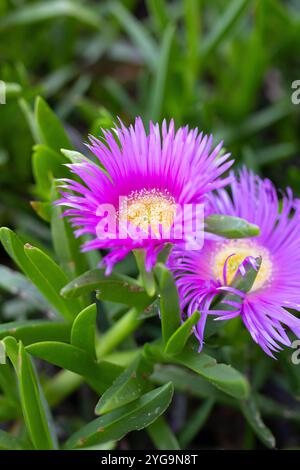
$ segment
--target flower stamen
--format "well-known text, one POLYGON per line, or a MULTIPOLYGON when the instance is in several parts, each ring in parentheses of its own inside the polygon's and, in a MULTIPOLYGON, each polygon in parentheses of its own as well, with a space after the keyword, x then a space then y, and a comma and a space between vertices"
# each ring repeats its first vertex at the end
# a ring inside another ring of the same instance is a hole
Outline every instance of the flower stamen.
POLYGON ((223 280, 225 285, 229 285, 232 281, 239 267, 246 257, 251 256, 255 258, 261 256, 262 258, 262 263, 251 291, 252 292, 264 287, 271 281, 273 269, 273 263, 269 251, 251 240, 232 240, 224 242, 218 243, 216 249, 212 254, 211 263, 213 273, 216 279, 223 280))
POLYGON ((155 188, 150 190, 144 189, 131 192, 126 199, 127 208, 127 218, 128 222, 139 228, 144 232, 148 233, 149 227, 158 238, 161 230, 166 231, 170 229, 174 221, 176 213, 176 205, 174 197, 167 191, 161 191, 155 188))

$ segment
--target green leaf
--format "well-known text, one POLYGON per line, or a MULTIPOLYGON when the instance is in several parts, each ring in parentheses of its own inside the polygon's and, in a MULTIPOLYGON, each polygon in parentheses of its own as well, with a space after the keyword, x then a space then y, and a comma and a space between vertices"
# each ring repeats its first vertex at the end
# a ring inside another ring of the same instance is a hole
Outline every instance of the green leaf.
POLYGON ((173 277, 169 270, 159 263, 155 268, 155 272, 158 278, 159 282, 160 306, 161 319, 162 329, 162 334, 164 343, 166 344, 175 331, 180 327, 181 319, 180 313, 179 298, 176 286, 175 285, 173 277))
POLYGON ((146 28, 142 24, 142 23, 135 18, 120 2, 114 1, 109 3, 109 8, 113 14, 131 38, 132 40, 143 55, 145 61, 151 69, 155 70, 157 65, 158 48, 152 37, 149 34, 146 28))
POLYGON ((239 399, 247 398, 249 391, 249 386, 245 377, 239 372, 231 366, 223 364, 218 364, 215 359, 205 354, 186 350, 173 357, 173 361, 192 370, 221 390, 229 395, 239 399))
MULTIPOLYGON (((120 82, 108 75, 102 82, 103 86, 107 91, 118 104, 122 108, 127 110, 130 118, 134 119, 139 113, 139 108, 136 103, 132 98, 130 94, 125 87, 125 86, 120 84, 120 82)), ((92 131, 93 132, 95 128, 97 135, 99 127, 102 127, 101 122, 104 119, 100 117, 94 123, 92 131)), ((108 127, 114 127, 114 123, 113 123, 108 127)))
POLYGON ((259 227, 255 225, 250 223, 243 219, 238 217, 214 214, 209 216, 205 219, 205 227, 206 231, 218 235, 231 239, 244 238, 253 237, 259 235, 259 227))
POLYGON ((171 382, 144 395, 140 398, 132 403, 111 412, 91 422, 70 437, 64 446, 68 449, 85 447, 100 443, 107 442, 113 440, 119 440, 129 432, 136 430, 140 430, 148 426, 152 423, 166 410, 170 403, 173 395, 173 387, 171 382))
POLYGON ((13 98, 20 95, 22 92, 22 88, 20 84, 11 82, 5 82, 5 90, 6 98, 13 98))
POLYGON ((262 130, 271 126, 285 117, 291 114, 293 110, 293 105, 285 99, 282 99, 267 107, 252 114, 244 120, 239 125, 235 125, 231 128, 225 129, 222 130, 222 137, 227 144, 227 146, 230 145, 238 139, 244 139, 251 135, 260 133, 262 130))
POLYGON ((247 421, 257 436, 263 443, 265 445, 269 448, 274 448, 276 443, 273 435, 267 426, 263 422, 258 408, 254 397, 253 396, 247 401, 242 401, 240 405, 243 413, 247 421))
POLYGON ((164 101, 164 97, 169 63, 170 57, 170 53, 173 40, 174 36, 175 29, 173 25, 169 25, 165 30, 159 55, 157 59, 157 67, 156 71, 154 75, 153 90, 150 94, 149 118, 156 122, 160 119, 162 111, 162 106, 164 101))
MULTIPOLYGON (((5 396, 11 398, 9 399, 17 405, 18 405, 18 396, 17 389, 16 384, 17 386, 15 375, 12 368, 8 362, 3 364, 1 361, 0 366, 0 387, 5 396)), ((0 342, 0 347, 4 349, 5 347, 4 342, 0 342)))
POLYGON ((186 40, 185 55, 185 73, 184 75, 189 89, 193 92, 193 88, 198 77, 199 61, 199 46, 202 42, 201 33, 201 14, 202 4, 197 0, 184 0, 184 9, 185 31, 186 40))
POLYGON ((96 319, 97 309, 96 304, 92 304, 79 313, 75 320, 74 320, 71 332, 71 344, 85 351, 94 359, 96 359, 95 343, 96 325, 96 319))
POLYGON ((193 413, 189 418, 179 436, 179 441, 182 448, 186 448, 190 444, 200 431, 207 420, 211 412, 215 402, 215 398, 209 398, 202 403, 193 413))
POLYGON ((3 289, 13 295, 19 297, 24 301, 29 302, 34 309, 50 311, 51 307, 48 302, 46 302, 44 298, 37 289, 24 275, 5 266, 0 265, 0 288, 3 289))
MULTIPOLYGON (((29 104, 24 98, 20 98, 18 101, 19 106, 23 114, 27 124, 32 136, 33 140, 35 143, 39 143, 40 139, 36 121, 35 120, 34 114, 29 104)), ((1 21, 0 23, 0 29, 1 27, 1 21)))
POLYGON ((44 100, 40 97, 37 97, 35 105, 35 117, 40 138, 40 141, 48 146, 52 149, 58 151, 62 148, 68 148, 72 147, 71 143, 59 119, 44 100))
POLYGON ((14 401, 7 397, 0 396, 0 422, 5 422, 20 418, 21 412, 18 406, 16 405, 14 401))
POLYGON ((295 421, 299 423, 300 421, 300 412, 296 409, 293 408, 288 405, 284 405, 281 403, 261 394, 255 394, 254 398, 262 414, 266 416, 273 416, 281 418, 295 421))
MULTIPOLYGON (((80 247, 81 241, 75 238, 72 228, 68 220, 61 216, 64 210, 62 207, 53 204, 51 212, 51 233, 54 249, 60 264, 67 275, 71 278, 78 276, 88 269, 88 263, 85 254, 80 252, 80 247)), ((59 199, 60 195, 57 191, 57 183, 53 181, 53 185, 51 195, 51 201, 53 202, 59 199)))
MULTIPOLYGON (((27 243, 24 248, 26 254, 31 261, 37 269, 43 268, 43 272, 47 273, 47 279, 52 288, 59 294, 61 290, 66 284, 68 282, 68 278, 62 270, 47 254, 43 252, 39 249, 27 243)), ((60 312, 68 319, 73 319, 77 314, 80 310, 80 304, 77 300, 62 301, 63 310, 60 312)))
POLYGON ((173 333, 173 334, 169 339, 165 347, 165 353, 169 355, 173 355, 177 354, 182 351, 185 345, 193 330, 193 326, 196 325, 200 318, 200 313, 196 311, 173 333))
POLYGON ((18 366, 19 368, 18 361, 18 343, 17 341, 14 337, 8 336, 3 339, 2 344, 4 345, 4 349, 7 356, 10 360, 16 372, 18 371, 18 366))
POLYGON ((91 160, 89 159, 81 153, 77 151, 61 148, 60 150, 63 155, 72 163, 74 164, 78 163, 82 163, 83 161, 90 162, 91 160))
POLYGON ((53 177, 60 178, 69 176, 68 170, 63 165, 66 161, 63 156, 46 145, 39 144, 34 146, 33 150, 34 150, 32 157, 32 166, 34 178, 36 182, 36 191, 39 196, 47 200, 50 199, 52 183, 53 183, 53 177))
POLYGON ((135 400, 149 387, 149 383, 148 379, 150 374, 152 373, 153 367, 151 363, 141 354, 116 380, 108 390, 103 394, 98 403, 95 410, 95 414, 104 414, 131 402, 135 400))
MULTIPOLYGON (((36 249, 31 258, 37 262, 37 266, 27 255, 32 248, 27 247, 27 253, 26 253, 23 245, 18 236, 13 231, 3 226, 0 230, 0 239, 7 253, 40 291, 55 309, 68 319, 72 319, 78 311, 74 307, 74 305, 71 301, 71 304, 60 296, 59 291, 57 291, 54 286, 50 284, 47 270, 49 267, 51 272, 54 276, 55 271, 58 272, 54 262, 45 254, 39 250, 36 249), (39 264, 44 261, 46 265, 39 264)), ((67 281, 65 279, 61 286, 56 280, 55 285, 59 287, 60 290, 67 281)), ((60 273, 59 278, 62 281, 64 275, 60 273)))
POLYGON ((235 0, 230 2, 228 7, 224 13, 220 15, 219 19, 213 28, 207 36, 203 42, 201 50, 203 60, 209 56, 223 40, 227 33, 231 30, 233 26, 238 20, 244 11, 246 7, 250 4, 249 0, 235 0))
POLYGON ((57 444, 56 437, 52 430, 50 413, 42 391, 39 382, 37 374, 29 356, 20 341, 18 348, 15 342, 11 341, 4 343, 8 345, 7 352, 15 368, 18 379, 21 404, 24 418, 30 437, 35 448, 41 450, 57 449, 57 444))
POLYGON ((61 291, 61 295, 66 298, 73 298, 90 293, 95 289, 97 292, 97 297, 103 300, 125 304, 139 309, 143 309, 150 305, 153 299, 147 295, 145 291, 136 280, 122 274, 114 273, 109 276, 105 275, 103 270, 95 269, 86 272, 66 285, 61 291))
POLYGON ((16 437, 0 429, 0 450, 20 450, 23 448, 22 441, 16 437))
POLYGON ((51 203, 47 202, 37 201, 30 201, 30 204, 33 209, 40 218, 47 222, 50 222, 51 218, 51 212, 52 210, 51 203))
POLYGON ((160 303, 158 298, 153 302, 142 311, 138 314, 138 320, 146 320, 153 317, 158 317, 159 315, 159 311, 160 303))
POLYGON ((151 424, 147 427, 147 431, 155 445, 156 449, 163 450, 180 450, 180 447, 176 437, 173 433, 162 415, 155 422, 151 424))
POLYGON ((156 24, 159 32, 163 32, 169 21, 169 14, 167 8, 166 0, 147 0, 147 9, 151 18, 156 24))
POLYGON ((105 361, 102 361, 98 363, 92 359, 89 353, 73 345, 52 341, 45 341, 27 346, 27 351, 34 356, 49 362, 57 366, 71 371, 84 377, 89 384, 101 395, 112 383, 123 370, 121 367, 105 361))
POLYGON ((26 345, 45 340, 54 341, 68 341, 70 336, 71 325, 68 323, 40 320, 28 320, 24 321, 19 321, 0 324, 0 339, 10 336, 22 341, 26 345))
POLYGON ((28 5, 20 6, 14 11, 8 15, 3 17, 0 23, 0 29, 3 29, 20 25, 30 24, 55 18, 68 17, 73 18, 97 30, 99 29, 101 22, 101 17, 92 9, 77 2, 74 5, 74 2, 70 0, 56 0, 49 2, 41 2, 28 5))

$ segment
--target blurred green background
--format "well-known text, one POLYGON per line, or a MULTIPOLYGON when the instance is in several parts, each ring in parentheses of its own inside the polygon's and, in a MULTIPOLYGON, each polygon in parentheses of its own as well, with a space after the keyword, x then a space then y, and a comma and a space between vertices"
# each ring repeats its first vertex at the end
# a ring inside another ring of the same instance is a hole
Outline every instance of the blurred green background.
MULTIPOLYGON (((44 247, 50 247, 50 233, 47 224, 38 219, 29 203, 36 198, 31 168, 32 146, 36 141, 33 116, 36 95, 42 95, 62 120, 75 148, 82 152, 89 132, 98 134, 100 126, 108 126, 117 115, 129 124, 137 114, 147 121, 174 118, 176 126, 187 124, 213 134, 216 141, 223 139, 226 149, 231 151, 237 165, 246 164, 261 175, 269 177, 282 189, 289 184, 300 197, 300 167, 299 104, 292 104, 293 82, 300 79, 300 3, 296 0, 145 0, 104 1, 82 0, 0 0, 0 79, 6 83, 6 104, 0 105, 0 224, 16 228, 18 233, 44 247)), ((227 448, 239 446, 239 420, 233 423, 234 435, 222 434, 222 423, 229 423, 226 408, 213 417, 212 426, 216 424, 219 430, 213 437, 207 432, 203 443, 217 442, 227 448)), ((4 294, 1 315, 5 321, 16 317, 16 308, 20 317, 21 302, 4 294)), ((280 425, 277 430, 284 446, 296 444, 294 434, 288 430, 289 440, 283 438, 285 428, 280 425)), ((179 423, 187 403, 179 396, 174 405, 179 415, 172 419, 179 423)), ((244 445, 251 447, 251 435, 246 435, 244 445)), ((292 377, 292 383, 300 389, 300 379, 292 377)), ((9 264, 7 259, 1 251, 2 263, 9 264)))

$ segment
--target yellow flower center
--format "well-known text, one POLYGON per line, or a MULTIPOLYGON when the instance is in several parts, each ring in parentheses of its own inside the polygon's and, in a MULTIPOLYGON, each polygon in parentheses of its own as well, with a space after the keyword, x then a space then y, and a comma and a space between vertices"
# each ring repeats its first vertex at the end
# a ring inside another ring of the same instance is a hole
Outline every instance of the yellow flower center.
POLYGON ((163 192, 156 189, 147 190, 143 189, 139 191, 134 191, 126 198, 127 208, 127 220, 135 226, 140 228, 143 232, 148 233, 150 227, 154 235, 156 235, 159 239, 160 232, 160 228, 164 231, 168 231, 173 224, 176 213, 176 205, 174 197, 170 195, 167 191, 163 192))
POLYGON ((216 250, 212 254, 212 268, 214 276, 223 282, 223 269, 227 259, 226 276, 227 284, 230 284, 234 277, 239 266, 247 257, 251 256, 255 258, 261 256, 262 258, 262 263, 252 288, 251 292, 255 291, 265 286, 271 279, 273 269, 273 265, 269 251, 265 248, 260 246, 251 240, 232 240, 218 243, 216 250))

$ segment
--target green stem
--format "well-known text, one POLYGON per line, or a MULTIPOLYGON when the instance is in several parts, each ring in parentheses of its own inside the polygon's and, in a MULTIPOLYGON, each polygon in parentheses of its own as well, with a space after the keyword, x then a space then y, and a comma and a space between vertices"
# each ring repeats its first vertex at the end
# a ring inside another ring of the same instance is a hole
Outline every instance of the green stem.
POLYGON ((150 297, 154 296, 156 291, 156 287, 153 273, 151 270, 150 272, 146 271, 145 264, 145 254, 144 250, 140 249, 136 250, 134 250, 134 254, 136 259, 136 261, 140 274, 143 285, 147 293, 150 297))
POLYGON ((117 322, 102 336, 101 336, 98 344, 96 347, 97 358, 102 358, 109 353, 114 349, 141 324, 141 320, 137 320, 138 314, 138 310, 134 308, 130 310, 117 322))
POLYGON ((74 392, 83 382, 83 377, 68 370, 63 370, 58 372, 55 376, 46 383, 44 387, 44 393, 46 398, 48 402, 51 407, 55 406, 64 400, 68 396, 74 392))

